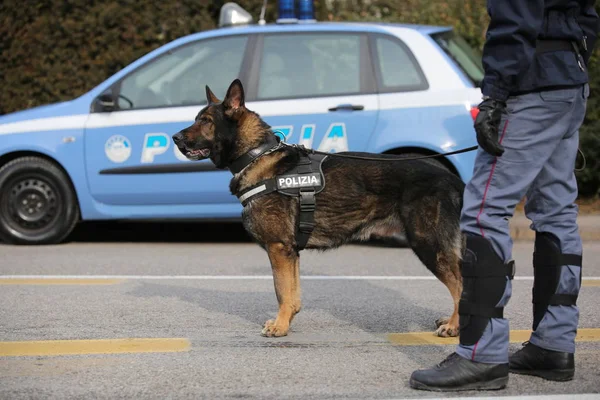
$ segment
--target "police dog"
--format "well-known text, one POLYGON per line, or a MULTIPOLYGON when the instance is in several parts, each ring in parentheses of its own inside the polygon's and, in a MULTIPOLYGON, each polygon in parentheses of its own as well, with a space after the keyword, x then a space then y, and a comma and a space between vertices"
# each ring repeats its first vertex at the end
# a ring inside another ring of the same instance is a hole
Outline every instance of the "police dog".
MULTIPOLYGON (((460 261, 464 244, 459 227, 459 221, 464 185, 460 179, 448 171, 423 160, 402 160, 397 156, 352 152, 338 153, 345 154, 379 157, 380 161, 369 161, 328 156, 321 165, 326 184, 323 190, 316 195, 315 226, 305 248, 323 250, 335 248, 352 241, 369 239, 374 233, 384 236, 404 230, 410 246, 420 260, 450 291, 454 304, 454 311, 450 318, 441 318, 436 321, 438 336, 458 336, 458 304, 462 289, 460 261)), ((287 336, 291 321, 301 308, 299 269, 299 253, 296 246, 296 221, 299 207, 297 198, 273 192, 248 202, 242 213, 243 225, 251 237, 266 250, 271 264, 279 310, 275 320, 268 320, 261 331, 264 336, 287 336)), ((274 133, 268 124, 256 113, 245 108, 243 84, 237 78, 230 85, 222 102, 206 87, 207 104, 197 115, 193 124, 174 135, 173 139, 179 150, 191 160, 210 159, 218 169, 225 169, 240 156, 273 139, 274 133)), ((296 164, 302 149, 290 146, 281 147, 256 159, 233 177, 230 182, 230 191, 235 194, 264 180, 283 174, 296 164)))

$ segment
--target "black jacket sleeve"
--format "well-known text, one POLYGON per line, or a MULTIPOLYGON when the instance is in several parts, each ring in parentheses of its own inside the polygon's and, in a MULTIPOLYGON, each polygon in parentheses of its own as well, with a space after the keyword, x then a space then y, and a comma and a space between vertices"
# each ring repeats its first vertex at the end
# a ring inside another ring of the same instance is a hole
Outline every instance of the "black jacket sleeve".
POLYGON ((577 19, 580 27, 584 33, 587 50, 582 53, 587 66, 590 57, 595 46, 600 28, 600 19, 594 7, 595 0, 587 0, 581 10, 581 12, 577 19))
POLYGON ((530 65, 534 57, 536 40, 542 28, 544 15, 544 0, 488 0, 488 13, 490 17, 490 23, 486 35, 486 41, 484 45, 482 58, 485 74, 482 86, 482 92, 484 96, 489 96, 494 99, 504 101, 508 98, 510 92, 517 89, 518 77, 523 74, 530 65))

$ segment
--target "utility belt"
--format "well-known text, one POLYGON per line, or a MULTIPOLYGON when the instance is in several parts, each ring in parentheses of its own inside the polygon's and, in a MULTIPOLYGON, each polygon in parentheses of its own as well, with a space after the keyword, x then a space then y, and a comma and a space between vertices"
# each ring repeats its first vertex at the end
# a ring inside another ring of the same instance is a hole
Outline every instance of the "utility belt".
POLYGON ((296 221, 296 247, 297 251, 304 249, 315 226, 314 219, 314 214, 316 207, 316 199, 315 195, 322 191, 325 186, 325 178, 321 166, 327 155, 306 153, 301 152, 298 163, 290 170, 281 175, 263 181, 235 194, 244 207, 252 200, 274 192, 297 198, 299 206, 296 221))
POLYGON ((581 54, 583 52, 587 52, 587 47, 586 38, 584 37, 580 44, 575 41, 569 40, 541 39, 536 40, 536 48, 535 53, 540 54, 557 51, 572 51, 576 54, 578 62, 579 67, 584 71, 584 60, 581 54))

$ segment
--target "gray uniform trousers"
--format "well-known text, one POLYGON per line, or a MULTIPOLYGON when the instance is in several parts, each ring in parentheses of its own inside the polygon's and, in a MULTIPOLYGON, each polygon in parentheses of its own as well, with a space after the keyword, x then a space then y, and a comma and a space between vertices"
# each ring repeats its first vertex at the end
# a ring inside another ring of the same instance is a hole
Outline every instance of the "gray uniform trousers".
MULTIPOLYGON (((549 232, 557 236, 563 253, 582 254, 582 247, 576 220, 579 208, 574 203, 577 196, 577 184, 574 171, 579 139, 579 130, 584 118, 589 89, 588 84, 575 88, 569 88, 532 93, 511 97, 507 102, 507 107, 500 124, 499 137, 506 152, 500 157, 493 157, 479 148, 475 163, 472 177, 466 186, 461 221, 461 230, 466 233, 483 236, 491 242, 495 250, 506 263, 512 258, 512 242, 509 229, 509 222, 519 201, 526 196, 525 214, 532 222, 531 228, 537 232, 549 232)), ((530 342, 543 348, 573 353, 575 349, 574 343, 579 317, 578 306, 561 306, 549 306, 537 328, 531 335, 530 342)), ((458 345, 457 354, 474 361, 489 363, 508 363, 509 324, 506 318, 491 318, 478 342, 473 346, 458 345)), ((581 268, 577 266, 562 268, 557 294, 575 294, 579 293, 581 268)), ((512 289, 511 282, 508 278, 504 294, 497 306, 505 306, 509 301, 512 289)), ((517 269, 524 268, 533 267, 517 265, 517 269)))

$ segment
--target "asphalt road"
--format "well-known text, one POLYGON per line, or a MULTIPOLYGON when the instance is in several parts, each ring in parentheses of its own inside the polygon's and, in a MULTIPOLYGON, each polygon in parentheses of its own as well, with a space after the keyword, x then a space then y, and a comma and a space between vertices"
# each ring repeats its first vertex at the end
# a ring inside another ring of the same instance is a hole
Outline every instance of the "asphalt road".
MULTIPOLYGON (((354 245, 324 253, 303 252, 301 262, 303 311, 295 318, 287 338, 266 338, 259 335, 263 322, 275 316, 277 306, 267 255, 247 238, 239 225, 136 225, 96 224, 80 228, 69 243, 57 246, 23 247, 0 245, 0 276, 0 295, 0 399, 134 398, 138 399, 257 398, 274 399, 353 398, 367 399, 464 397, 569 394, 574 398, 600 393, 600 329, 600 310, 600 281, 586 279, 580 295, 580 327, 590 336, 577 344, 575 380, 563 384, 534 378, 511 375, 508 389, 497 392, 465 392, 450 394, 415 391, 407 386, 411 371, 434 364, 453 351, 454 344, 415 345, 412 339, 390 333, 427 332, 416 336, 431 338, 435 319, 451 313, 450 295, 408 249, 354 245), (27 275, 30 279, 17 280, 15 275, 27 275), (132 340, 153 338, 153 342, 132 340)), ((531 322, 531 242, 518 242, 513 253, 518 266, 512 298, 505 311, 513 330, 529 330, 531 322)), ((587 242, 584 251, 584 278, 600 277, 600 242, 587 242)), ((511 343, 511 351, 520 348, 520 343, 511 343)))

